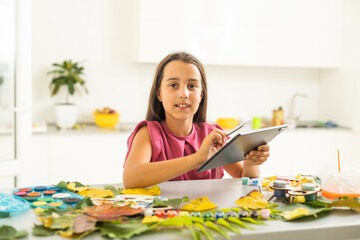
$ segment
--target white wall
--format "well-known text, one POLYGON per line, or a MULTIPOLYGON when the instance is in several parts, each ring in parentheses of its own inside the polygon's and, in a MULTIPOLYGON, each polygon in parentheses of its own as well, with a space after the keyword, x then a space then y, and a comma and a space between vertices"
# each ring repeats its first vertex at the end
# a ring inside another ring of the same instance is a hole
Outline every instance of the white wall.
MULTIPOLYGON (((89 95, 73 97, 73 102, 77 102, 79 109, 78 121, 85 122, 93 122, 92 113, 94 109, 104 106, 109 106, 120 111, 122 115, 120 121, 127 122, 136 122, 142 120, 145 116, 149 91, 156 66, 152 64, 141 64, 132 62, 131 47, 134 40, 132 36, 132 29, 131 0, 55 0, 51 1, 43 0, 33 0, 33 35, 32 39, 33 61, 33 121, 41 121, 54 122, 53 103, 64 101, 64 96, 50 97, 49 85, 51 77, 45 74, 51 69, 52 62, 59 62, 70 58, 77 61, 85 60, 84 64, 89 95)), ((303 119, 318 119, 319 69, 234 67, 205 66, 207 70, 209 91, 208 121, 214 121, 219 117, 236 117, 249 120, 256 115, 271 117, 273 109, 282 106, 286 113, 291 96, 296 92, 308 94, 307 99, 298 99, 295 114, 301 114, 303 119)))
POLYGON ((319 107, 321 110, 318 116, 322 119, 332 119, 340 124, 344 126, 352 127, 355 131, 360 132, 360 56, 360 1, 356 0, 344 0, 343 40, 342 67, 332 70, 322 70, 320 74, 319 89, 320 89, 319 98, 319 107))

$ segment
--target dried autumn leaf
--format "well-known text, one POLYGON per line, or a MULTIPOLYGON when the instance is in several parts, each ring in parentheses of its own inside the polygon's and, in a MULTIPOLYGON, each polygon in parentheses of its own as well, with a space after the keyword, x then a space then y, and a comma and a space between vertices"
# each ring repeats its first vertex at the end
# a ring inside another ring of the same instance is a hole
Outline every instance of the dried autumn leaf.
POLYGON ((343 199, 335 200, 327 206, 332 207, 347 207, 354 210, 359 213, 360 213, 360 202, 358 200, 354 199, 346 198, 348 199, 343 199))
POLYGON ((90 207, 84 210, 85 214, 86 214, 97 220, 116 220, 120 218, 122 216, 130 216, 138 214, 144 211, 140 209, 134 209, 128 206, 114 206, 110 203, 106 203, 108 204, 104 204, 97 206, 90 207))
POLYGON ((258 199, 258 195, 256 193, 256 198, 249 196, 244 197, 240 198, 234 202, 234 203, 243 208, 254 209, 260 209, 265 208, 268 204, 268 203, 265 199, 259 198, 258 199))
POLYGON ((152 196, 156 195, 160 195, 161 193, 159 186, 155 185, 155 186, 148 188, 139 188, 127 189, 123 189, 121 193, 123 194, 140 195, 148 195, 152 196))
POLYGON ((302 216, 307 216, 309 214, 309 210, 304 208, 298 208, 292 211, 286 211, 282 213, 278 214, 279 215, 283 217, 288 220, 290 220, 301 217, 302 216))
POLYGON ((80 195, 85 196, 92 198, 100 198, 113 197, 113 192, 111 190, 99 189, 89 189, 87 190, 86 190, 79 192, 80 195))
POLYGON ((217 205, 209 201, 208 197, 201 197, 193 200, 188 204, 184 205, 181 209, 183 210, 190 211, 204 211, 212 209, 217 207, 217 205))
POLYGON ((96 222, 90 219, 85 215, 80 215, 76 217, 74 221, 74 227, 73 225, 74 231, 74 233, 79 234, 77 233, 82 233, 93 229, 94 227, 95 229, 96 222))

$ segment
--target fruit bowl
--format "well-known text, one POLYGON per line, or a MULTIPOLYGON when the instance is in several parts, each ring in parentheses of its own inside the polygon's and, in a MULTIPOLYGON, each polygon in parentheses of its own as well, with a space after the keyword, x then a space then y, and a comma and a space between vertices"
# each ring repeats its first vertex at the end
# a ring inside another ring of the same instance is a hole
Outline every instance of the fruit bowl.
POLYGON ((113 110, 109 108, 104 108, 101 110, 95 110, 94 113, 94 119, 97 126, 102 127, 113 127, 117 125, 118 123, 120 114, 113 110))
POLYGON ((216 122, 221 127, 224 129, 232 129, 238 125, 239 123, 239 119, 233 118, 218 118, 216 122))

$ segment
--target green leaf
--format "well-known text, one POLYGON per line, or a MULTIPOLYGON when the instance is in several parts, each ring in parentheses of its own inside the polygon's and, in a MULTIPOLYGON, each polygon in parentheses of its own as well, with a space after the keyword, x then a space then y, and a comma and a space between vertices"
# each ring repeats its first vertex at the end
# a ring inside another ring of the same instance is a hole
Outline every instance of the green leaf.
POLYGON ((124 238, 129 239, 133 236, 149 231, 153 229, 154 228, 150 226, 145 224, 137 223, 129 223, 118 224, 108 223, 104 223, 103 226, 99 227, 101 235, 106 237, 113 238, 117 238, 121 239, 124 238))
POLYGON ((63 181, 61 181, 55 186, 60 187, 66 189, 67 189, 67 182, 63 181))
POLYGON ((168 206, 177 207, 181 204, 185 202, 189 202, 191 200, 186 196, 185 196, 182 198, 169 199, 165 201, 162 201, 159 197, 155 196, 153 200, 152 206, 168 206))
POLYGON ((106 185, 105 187, 104 185, 104 189, 107 190, 111 190, 114 196, 121 195, 121 191, 124 189, 120 188, 115 188, 115 187, 110 185, 106 185))
POLYGON ((236 224, 244 228, 252 230, 254 230, 256 229, 252 227, 238 219, 234 217, 228 217, 227 221, 228 219, 228 221, 236 224))
POLYGON ((17 232, 15 236, 15 239, 23 238, 28 236, 28 232, 25 230, 21 230, 17 231, 17 232))
POLYGON ((230 225, 225 219, 221 218, 220 217, 217 221, 218 224, 223 226, 227 228, 233 232, 239 235, 241 235, 241 232, 236 228, 230 225))
POLYGON ((192 226, 188 226, 189 231, 190 230, 194 240, 200 240, 200 233, 196 228, 195 230, 192 226))
POLYGON ((8 212, 0 212, 0 218, 6 218, 10 216, 10 213, 8 212))
POLYGON ((45 227, 42 225, 37 225, 35 224, 32 230, 32 234, 35 236, 52 236, 58 233, 60 231, 58 230, 50 229, 45 227))
POLYGON ((192 216, 191 217, 191 221, 195 223, 205 224, 204 223, 204 222, 203 218, 192 216))
POLYGON ((1 240, 10 239, 17 239, 26 237, 28 234, 29 233, 25 230, 21 230, 17 231, 14 227, 7 225, 4 225, 0 226, 0 238, 1 240))
POLYGON ((171 217, 173 218, 168 218, 161 222, 160 223, 161 226, 166 226, 183 227, 184 225, 184 224, 181 217, 171 217))
POLYGON ((181 216, 182 221, 185 226, 192 226, 193 224, 193 223, 190 216, 186 215, 182 215, 184 216, 181 216))
POLYGON ((0 238, 1 240, 4 239, 14 239, 17 231, 16 230, 14 227, 6 225, 2 225, 1 227, 0 225, 0 238))
POLYGON ((210 221, 206 221, 205 224, 205 226, 212 229, 216 231, 221 235, 225 237, 226 239, 230 239, 229 235, 225 231, 221 229, 212 222, 210 221))
MULTIPOLYGON (((301 218, 309 216, 313 217, 317 217, 317 214, 324 212, 330 211, 333 209, 326 207, 320 207, 322 208, 312 206, 307 204, 299 203, 294 203, 289 205, 281 206, 277 207, 276 209, 282 212, 288 211, 292 211, 298 208, 303 208, 308 210, 309 212, 307 215, 303 216, 299 216, 295 218, 291 219, 292 220, 301 218)), ((284 218, 278 215, 275 215, 275 218, 279 220, 280 220, 289 221, 284 218)))
POLYGON ((255 218, 246 217, 241 218, 242 221, 250 222, 251 223, 261 225, 266 225, 263 221, 254 219, 255 218))
POLYGON ((213 236, 207 231, 205 229, 201 224, 197 223, 195 223, 194 226, 200 229, 205 235, 209 240, 214 240, 213 236))
POLYGON ((91 199, 92 198, 86 197, 85 197, 76 204, 75 209, 84 209, 95 205, 93 203, 91 199))
POLYGON ((75 185, 76 188, 81 187, 86 187, 86 186, 79 182, 75 182, 74 181, 75 185))

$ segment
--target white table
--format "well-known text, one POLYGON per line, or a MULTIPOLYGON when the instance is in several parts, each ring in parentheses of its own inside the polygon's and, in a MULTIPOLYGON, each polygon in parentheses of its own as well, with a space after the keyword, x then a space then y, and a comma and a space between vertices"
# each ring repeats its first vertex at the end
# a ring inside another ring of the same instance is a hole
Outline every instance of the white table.
MULTIPOLYGON (((243 234, 240 237, 229 232, 232 239, 242 239, 246 240, 255 239, 275 240, 284 239, 294 240, 319 239, 333 240, 346 239, 360 239, 360 215, 353 211, 341 210, 334 210, 328 214, 312 221, 302 221, 300 220, 292 222, 274 221, 266 221, 267 225, 255 225, 256 231, 252 230, 240 229, 243 234)), ((222 179, 220 180, 207 180, 168 182, 159 184, 163 196, 170 198, 179 198, 186 195, 191 199, 199 197, 206 196, 220 208, 227 208, 236 207, 235 200, 244 195, 253 187, 243 186, 240 179, 222 179)), ((28 239, 37 239, 31 235, 31 229, 37 218, 33 210, 31 210, 19 215, 4 219, 0 219, 0 225, 5 224, 15 226, 18 230, 23 229, 27 229, 30 235, 28 239)), ((133 238, 136 239, 191 239, 190 231, 186 230, 174 230, 170 231, 165 231, 143 235, 133 238)), ((96 233, 84 239, 96 239, 101 238, 96 233)), ((220 235, 214 234, 215 239, 223 239, 220 235)), ((61 239, 58 236, 41 239, 61 239)), ((10 189, 4 190, 3 188, 0 192, 5 192, 10 193, 10 189)), ((206 239, 203 235, 201 239, 206 239)))

